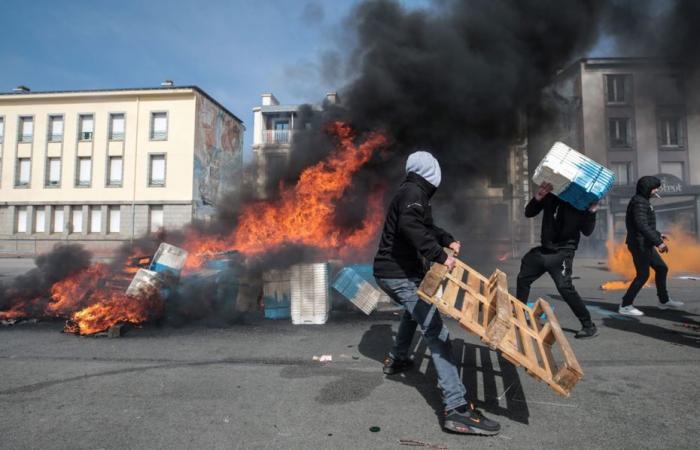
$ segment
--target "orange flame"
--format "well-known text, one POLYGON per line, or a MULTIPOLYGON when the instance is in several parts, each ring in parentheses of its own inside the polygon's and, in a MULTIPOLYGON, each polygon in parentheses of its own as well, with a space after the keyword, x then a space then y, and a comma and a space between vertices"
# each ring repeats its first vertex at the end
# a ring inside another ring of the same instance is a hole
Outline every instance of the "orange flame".
MULTIPOLYGON (((700 244, 696 238, 685 231, 679 226, 672 226, 668 235, 669 239, 668 244, 670 252, 661 255, 669 268, 669 275, 681 273, 700 273, 700 244)), ((623 277, 625 281, 616 280, 604 283, 600 287, 605 290, 620 290, 627 289, 636 273, 630 252, 624 243, 608 241, 607 244, 609 269, 623 277)), ((647 287, 653 282, 653 275, 647 283, 647 287)))
POLYGON ((356 251, 362 251, 376 235, 382 220, 381 192, 371 196, 368 203, 368 214, 358 230, 344 230, 334 225, 336 205, 351 184, 353 175, 370 160, 375 150, 385 145, 387 141, 384 135, 371 132, 359 146, 354 143, 356 136, 351 127, 341 122, 333 122, 328 127, 328 132, 338 138, 338 147, 327 159, 305 169, 295 186, 282 190, 279 200, 257 202, 243 207, 237 228, 227 237, 202 237, 191 231, 187 237, 185 247, 190 254, 185 266, 186 271, 201 267, 207 257, 219 252, 236 249, 248 256, 256 256, 285 244, 293 244, 310 246, 342 257, 356 251))

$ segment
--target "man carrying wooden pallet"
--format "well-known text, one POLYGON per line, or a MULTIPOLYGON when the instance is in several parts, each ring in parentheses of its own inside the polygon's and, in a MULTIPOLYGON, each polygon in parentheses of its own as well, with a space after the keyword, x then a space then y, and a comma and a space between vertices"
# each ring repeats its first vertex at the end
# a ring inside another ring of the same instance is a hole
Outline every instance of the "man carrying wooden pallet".
POLYGON ((558 291, 582 324, 582 329, 576 333, 575 338, 589 338, 597 335, 597 329, 591 318, 590 314, 573 284, 572 279, 573 259, 579 243, 581 233, 589 237, 594 229, 598 204, 593 202, 586 211, 580 211, 551 193, 553 186, 545 182, 540 185, 533 199, 525 207, 525 217, 532 218, 542 212, 541 246, 533 248, 522 258, 520 271, 517 278, 517 289, 516 296, 520 301, 527 303, 530 291, 531 284, 546 272, 551 276, 558 291))
POLYGON ((487 418, 465 399, 466 391, 453 358, 449 334, 436 307, 418 299, 417 288, 428 270, 428 263, 435 262, 454 267, 455 259, 444 252, 443 247, 448 247, 458 253, 461 246, 450 234, 434 225, 432 217, 430 199, 441 182, 441 171, 439 163, 429 152, 419 151, 409 155, 406 165, 407 176, 389 206, 378 251, 374 261, 374 275, 379 286, 395 301, 403 306, 405 310, 400 323, 394 346, 384 362, 384 374, 391 375, 410 369, 414 364, 408 355, 416 328, 419 324, 436 369, 445 407, 444 428, 454 432, 468 434, 495 435, 500 431, 500 424, 487 418))

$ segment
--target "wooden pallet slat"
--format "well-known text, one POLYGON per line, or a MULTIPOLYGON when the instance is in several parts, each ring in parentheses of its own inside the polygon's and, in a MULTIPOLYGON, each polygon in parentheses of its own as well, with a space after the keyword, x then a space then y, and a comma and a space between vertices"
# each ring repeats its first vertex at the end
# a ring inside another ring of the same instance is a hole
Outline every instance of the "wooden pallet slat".
POLYGON ((458 259, 452 271, 442 264, 434 264, 419 286, 418 294, 421 299, 436 306, 444 314, 456 319, 461 327, 478 336, 492 349, 498 350, 504 358, 517 366, 522 366, 528 374, 546 383, 558 394, 568 396, 573 388, 583 376, 583 371, 549 304, 540 297, 532 308, 522 303, 508 292, 507 275, 498 269, 488 278, 458 259), (561 358, 557 359, 554 348, 561 358))

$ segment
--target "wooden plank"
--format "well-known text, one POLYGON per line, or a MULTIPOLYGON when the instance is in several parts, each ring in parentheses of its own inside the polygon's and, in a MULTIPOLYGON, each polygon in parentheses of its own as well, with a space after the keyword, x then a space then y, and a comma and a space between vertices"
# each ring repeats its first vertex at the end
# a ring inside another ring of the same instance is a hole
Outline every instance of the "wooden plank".
MULTIPOLYGON (((457 297, 460 291, 460 286, 454 282, 450 280, 448 281, 442 296, 442 303, 448 306, 454 307, 457 297)), ((460 281, 464 271, 461 267, 455 267, 451 273, 452 277, 456 278, 460 281)))
POLYGON ((568 396, 573 388, 582 378, 583 372, 550 306, 540 298, 532 309, 508 293, 506 274, 497 269, 488 279, 458 259, 455 268, 450 274, 444 266, 435 263, 419 287, 418 297, 429 303, 435 304, 442 313, 455 318, 462 328, 477 335, 491 348, 499 350, 505 359, 516 365, 524 367, 528 374, 546 383, 558 394, 568 396), (553 348, 564 357, 561 362, 555 360, 553 348), (445 289, 440 299, 435 295, 442 284, 445 289), (538 317, 543 313, 547 315, 543 323, 538 317), (462 304, 456 307, 461 294, 462 304), (464 281, 464 271, 467 275, 464 281))

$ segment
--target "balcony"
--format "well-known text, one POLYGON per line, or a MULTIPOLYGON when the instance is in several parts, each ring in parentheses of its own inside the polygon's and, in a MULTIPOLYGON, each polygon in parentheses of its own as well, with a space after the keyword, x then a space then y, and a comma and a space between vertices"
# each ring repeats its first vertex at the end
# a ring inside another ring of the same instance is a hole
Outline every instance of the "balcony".
POLYGON ((294 133, 293 130, 285 129, 287 130, 262 130, 262 143, 266 145, 281 145, 290 144, 292 138, 294 133))

